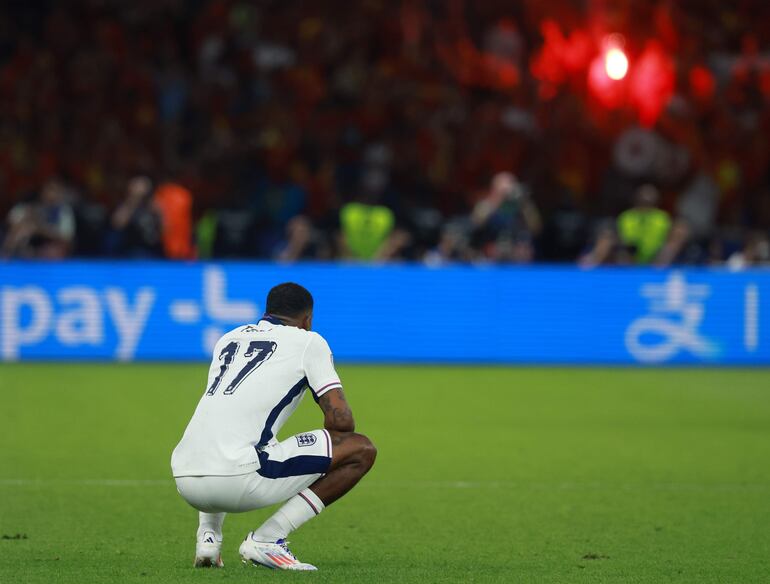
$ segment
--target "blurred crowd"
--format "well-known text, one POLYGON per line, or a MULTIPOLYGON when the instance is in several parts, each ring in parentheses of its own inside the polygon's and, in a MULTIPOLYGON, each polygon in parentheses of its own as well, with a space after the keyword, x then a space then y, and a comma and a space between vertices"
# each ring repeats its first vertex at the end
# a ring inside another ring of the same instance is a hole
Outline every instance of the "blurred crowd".
POLYGON ((736 269, 770 262, 770 3, 755 1, 524 0, 520 2, 452 0, 277 1, 202 0, 12 2, 0 14, 0 255, 5 258, 107 257, 192 259, 261 258, 282 261, 331 260, 503 263, 576 262, 585 267, 610 264, 724 264, 736 269), (627 80, 612 82, 595 65, 607 38, 620 39, 631 64, 627 80))

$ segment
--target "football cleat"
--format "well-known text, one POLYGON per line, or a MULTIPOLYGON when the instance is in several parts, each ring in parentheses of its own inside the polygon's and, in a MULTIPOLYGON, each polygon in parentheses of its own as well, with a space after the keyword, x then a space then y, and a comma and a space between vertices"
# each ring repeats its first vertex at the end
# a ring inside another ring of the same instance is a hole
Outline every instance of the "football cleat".
POLYGON ((194 567, 198 568, 211 567, 220 568, 224 566, 221 556, 221 549, 222 541, 218 539, 214 533, 206 530, 196 544, 196 552, 195 556, 194 567))
POLYGON ((314 571, 318 569, 310 564, 299 562, 288 547, 288 542, 284 539, 280 539, 275 542, 259 542, 252 539, 252 531, 246 537, 238 550, 244 563, 250 563, 254 565, 260 565, 273 569, 307 571, 314 571))

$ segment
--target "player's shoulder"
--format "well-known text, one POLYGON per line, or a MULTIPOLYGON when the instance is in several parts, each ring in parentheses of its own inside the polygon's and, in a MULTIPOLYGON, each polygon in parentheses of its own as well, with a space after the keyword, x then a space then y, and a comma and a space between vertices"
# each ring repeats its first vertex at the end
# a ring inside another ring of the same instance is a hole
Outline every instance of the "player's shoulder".
POLYGON ((314 331, 306 331, 307 335, 306 340, 306 353, 313 355, 322 356, 331 352, 331 348, 325 338, 320 334, 314 331))
POLYGON ((307 333, 308 337, 307 337, 309 342, 313 341, 315 342, 319 342, 323 344, 327 343, 326 339, 319 333, 315 331, 304 331, 307 333))
POLYGON ((294 327, 281 327, 289 330, 285 331, 285 333, 293 336, 300 345, 306 350, 310 347, 315 347, 321 345, 321 346, 326 344, 326 342, 320 334, 316 332, 294 327))

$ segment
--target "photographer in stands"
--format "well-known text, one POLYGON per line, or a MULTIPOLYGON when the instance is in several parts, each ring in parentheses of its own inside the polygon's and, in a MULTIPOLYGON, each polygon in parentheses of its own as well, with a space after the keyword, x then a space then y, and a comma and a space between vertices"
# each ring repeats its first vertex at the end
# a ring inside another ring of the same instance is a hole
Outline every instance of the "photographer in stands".
POLYGON ((8 229, 2 247, 2 255, 6 257, 55 259, 63 259, 71 254, 75 235, 75 217, 68 199, 67 187, 60 179, 54 178, 46 182, 41 191, 38 199, 16 204, 7 215, 8 229))
POLYGON ((531 263, 535 255, 534 241, 541 231, 542 224, 539 212, 522 185, 511 172, 503 172, 495 175, 492 180, 487 195, 475 205, 471 215, 471 220, 475 233, 475 238, 484 255, 493 261, 511 263, 531 263))

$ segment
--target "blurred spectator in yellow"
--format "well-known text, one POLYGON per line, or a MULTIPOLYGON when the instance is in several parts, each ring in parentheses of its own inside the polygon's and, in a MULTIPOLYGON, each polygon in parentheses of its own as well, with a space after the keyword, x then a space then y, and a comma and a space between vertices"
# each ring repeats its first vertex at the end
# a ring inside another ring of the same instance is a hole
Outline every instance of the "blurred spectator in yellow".
POLYGON ((618 234, 621 245, 625 246, 637 264, 648 264, 653 261, 665 242, 671 227, 671 220, 667 212, 657 207, 659 200, 659 192, 653 185, 644 185, 637 191, 635 207, 625 211, 618 217, 617 226, 618 234))
POLYGON ((350 202, 342 207, 339 214, 341 233, 341 244, 345 253, 343 255, 358 260, 372 260, 377 258, 378 254, 389 239, 395 227, 395 215, 388 207, 360 202, 350 202))
POLYGON ((620 214, 614 227, 607 225, 600 228, 594 247, 580 259, 580 264, 586 268, 609 263, 618 264, 649 264, 653 262, 665 244, 671 230, 671 220, 667 212, 657 207, 659 199, 659 192, 653 185, 645 184, 637 190, 634 206, 620 214))

